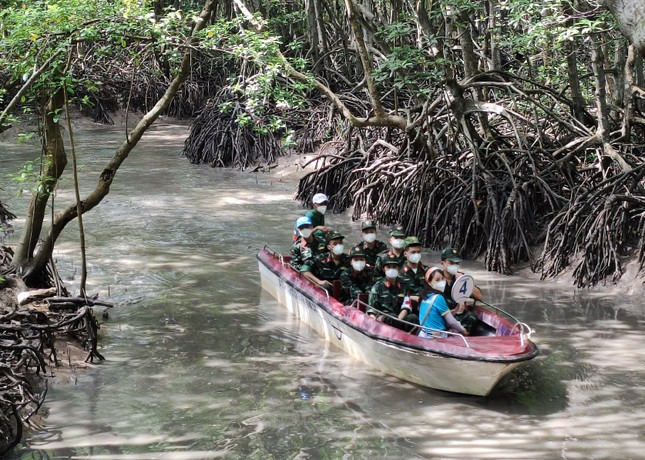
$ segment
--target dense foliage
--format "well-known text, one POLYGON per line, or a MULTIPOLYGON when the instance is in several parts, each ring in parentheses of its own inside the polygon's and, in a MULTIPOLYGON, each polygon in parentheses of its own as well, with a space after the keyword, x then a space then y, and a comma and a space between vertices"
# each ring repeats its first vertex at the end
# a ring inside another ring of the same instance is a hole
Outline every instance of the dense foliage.
POLYGON ((644 239, 641 155, 644 117, 642 56, 618 31, 613 16, 594 0, 415 1, 339 0, 212 2, 208 24, 198 35, 199 43, 188 44, 197 3, 93 2, 62 0, 53 2, 9 3, 1 14, 0 79, 2 106, 51 114, 55 123, 62 106, 48 111, 45 102, 63 87, 71 102, 99 120, 109 121, 109 111, 121 107, 147 111, 162 94, 187 47, 192 49, 190 77, 166 111, 173 116, 202 115, 197 141, 187 143, 189 153, 215 165, 245 165, 260 158, 271 158, 266 149, 273 141, 260 144, 263 154, 252 159, 253 141, 240 141, 249 148, 235 148, 238 137, 283 136, 284 146, 319 148, 326 154, 324 167, 301 181, 298 198, 305 202, 316 190, 330 193, 334 211, 352 210, 354 217, 369 216, 384 224, 400 222, 431 247, 458 245, 468 257, 485 254, 486 268, 508 273, 516 263, 527 261, 545 276, 558 275, 573 264, 577 285, 588 285, 622 276, 625 262, 637 255, 642 270, 644 239), (209 129, 209 122, 229 127, 228 131, 209 129), (220 131, 229 142, 209 134, 220 131), (226 152, 218 152, 217 145, 228 145, 226 152))

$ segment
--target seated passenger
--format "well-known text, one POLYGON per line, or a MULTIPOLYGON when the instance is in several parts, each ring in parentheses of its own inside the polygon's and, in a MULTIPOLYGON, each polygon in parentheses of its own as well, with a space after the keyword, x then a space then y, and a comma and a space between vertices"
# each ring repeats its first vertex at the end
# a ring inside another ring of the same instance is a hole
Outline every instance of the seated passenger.
POLYGON ((316 241, 312 234, 313 226, 311 220, 307 217, 299 217, 296 222, 296 228, 299 235, 296 242, 293 243, 290 252, 291 256, 290 265, 297 271, 302 272, 303 266, 311 266, 315 256, 325 251, 325 246, 316 241))
POLYGON ((377 258, 375 265, 375 273, 378 278, 384 276, 383 263, 383 258, 395 258, 398 262, 399 268, 402 268, 406 262, 406 258, 404 254, 405 237, 406 237, 404 230, 401 226, 393 226, 389 232, 390 237, 389 239, 390 249, 381 253, 377 258))
MULTIPOLYGON (((470 310, 468 305, 464 303, 456 304, 452 297, 452 288, 456 280, 465 273, 459 271, 459 264, 462 260, 458 251, 453 248, 445 248, 441 254, 441 260, 444 278, 446 279, 446 284, 444 296, 449 307, 454 316, 470 333, 479 321, 475 313, 470 310)), ((481 290, 475 285, 470 297, 476 300, 483 300, 483 296, 481 290)))
POLYGON ((361 249, 365 255, 366 264, 371 267, 375 266, 378 255, 383 252, 387 251, 388 247, 383 241, 377 240, 376 235, 377 230, 374 221, 370 220, 365 220, 361 226, 361 232, 363 241, 355 246, 361 249))
POLYGON ((427 338, 447 336, 444 334, 442 335, 441 331, 445 331, 449 328, 463 335, 468 335, 468 331, 454 318, 443 295, 445 289, 446 281, 443 275, 442 270, 438 267, 432 267, 427 270, 426 274, 424 287, 420 295, 421 299, 419 310, 419 314, 421 329, 418 336, 427 338))
POLYGON ((374 284, 374 275, 373 268, 366 264, 366 256, 360 246, 355 246, 350 253, 351 266, 347 268, 342 272, 340 277, 342 288, 342 296, 341 300, 344 304, 349 305, 357 298, 358 294, 368 294, 374 284))
POLYGON ((341 272, 347 268, 350 264, 349 256, 343 252, 344 250, 343 242, 344 236, 338 232, 330 230, 327 237, 327 252, 320 254, 314 258, 313 264, 309 267, 303 267, 302 271, 305 276, 324 287, 329 288, 334 280, 339 280, 341 272))
POLYGON ((371 289, 368 302, 369 306, 367 314, 386 324, 408 331, 414 328, 406 324, 399 322, 396 318, 405 320, 410 312, 410 307, 402 305, 407 294, 405 287, 398 279, 399 267, 399 260, 395 257, 384 256, 382 261, 382 265, 384 269, 385 277, 377 281, 371 289))
POLYGON ((405 239, 404 254, 407 260, 400 273, 399 278, 401 282, 405 283, 413 304, 413 311, 418 311, 419 300, 419 296, 425 284, 425 275, 428 268, 420 262, 421 256, 422 246, 418 238, 412 236, 405 239))
MULTIPOLYGON (((328 203, 328 197, 322 193, 316 193, 312 199, 312 206, 313 208, 305 213, 304 217, 308 217, 312 222, 314 237, 321 243, 325 244, 326 236, 328 229, 325 225, 325 216, 324 218, 328 203)), ((294 241, 297 240, 298 233, 294 230, 294 241)))

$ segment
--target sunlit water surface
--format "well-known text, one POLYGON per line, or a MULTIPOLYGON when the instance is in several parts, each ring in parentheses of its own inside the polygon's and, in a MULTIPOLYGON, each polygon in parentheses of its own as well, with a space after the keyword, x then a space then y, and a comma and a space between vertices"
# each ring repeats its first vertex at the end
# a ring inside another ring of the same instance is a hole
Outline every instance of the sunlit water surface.
MULTIPOLYGON (((645 339, 641 299, 602 295, 601 291, 577 291, 570 286, 486 273, 476 261, 463 265, 477 279, 488 301, 502 306, 531 325, 542 356, 511 374, 488 399, 427 390, 379 373, 345 355, 293 320, 282 306, 261 289, 255 254, 266 243, 283 252, 289 249, 292 223, 303 210, 293 199, 297 179, 276 174, 259 174, 191 165, 179 155, 188 126, 165 123, 148 133, 119 171, 110 193, 101 205, 84 216, 89 269, 87 290, 116 305, 102 326, 101 351, 107 360, 75 374, 70 382, 50 386, 41 429, 30 433, 9 459, 198 459, 219 458, 242 459, 393 458, 572 459, 645 458, 645 339)), ((99 173, 124 137, 123 128, 84 126, 75 132, 84 192, 94 187, 99 173)), ((1 200, 18 214, 24 212, 26 197, 15 197, 17 185, 7 178, 27 160, 35 159, 37 147, 0 142, 1 200)), ((55 255, 62 275, 76 291, 81 270, 76 225, 69 225, 55 255)), ((359 227, 343 215, 332 215, 326 220, 347 235, 349 242, 358 242, 359 227)), ((59 210, 73 198, 71 175, 66 177, 55 201, 59 210)), ((426 252, 424 262, 437 261, 438 253, 426 252)), ((16 233, 7 242, 15 243, 16 233)))

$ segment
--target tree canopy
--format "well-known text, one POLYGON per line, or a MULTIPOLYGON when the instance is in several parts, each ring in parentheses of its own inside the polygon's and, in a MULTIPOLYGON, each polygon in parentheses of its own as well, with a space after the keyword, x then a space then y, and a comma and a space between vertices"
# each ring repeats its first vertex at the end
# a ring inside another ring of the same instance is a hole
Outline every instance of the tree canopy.
POLYGON ((199 129, 187 144, 187 155, 218 165, 248 165, 249 152, 259 147, 269 159, 280 144, 255 141, 266 134, 283 139, 283 146, 322 151, 323 166, 301 181, 297 197, 304 202, 317 190, 330 194, 334 211, 351 209, 354 217, 369 216, 384 224, 401 223, 430 247, 457 245, 469 256, 485 255, 486 268, 508 273, 515 264, 528 261, 544 276, 555 276, 573 264, 577 285, 588 285, 622 276, 625 262, 636 255, 642 268, 644 254, 641 141, 643 137, 643 59, 633 33, 634 46, 618 30, 616 16, 624 30, 630 24, 594 0, 517 0, 477 1, 463 0, 213 1, 203 29, 191 40, 192 21, 199 6, 189 2, 94 2, 61 0, 56 2, 9 2, 2 15, 0 54, 3 108, 41 111, 56 125, 62 104, 46 109, 46 102, 63 87, 71 102, 98 120, 109 121, 109 111, 121 107, 148 111, 163 94, 187 49, 191 51, 190 72, 182 89, 164 111, 174 116, 200 116, 199 129), (253 143, 243 141, 250 136, 259 136, 253 143), (209 123, 221 127, 209 132, 209 123), (228 139, 224 144, 214 132, 228 139))

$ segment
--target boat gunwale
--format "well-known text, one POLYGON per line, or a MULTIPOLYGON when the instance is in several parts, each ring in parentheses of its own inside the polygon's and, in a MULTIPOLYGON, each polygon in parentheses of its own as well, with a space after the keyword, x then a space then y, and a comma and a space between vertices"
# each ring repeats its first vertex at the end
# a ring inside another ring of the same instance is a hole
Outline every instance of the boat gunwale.
MULTIPOLYGON (((416 344, 372 332, 367 328, 360 326, 357 321, 345 314, 336 313, 331 307, 335 304, 339 310, 353 309, 359 312, 355 307, 345 305, 331 296, 320 287, 315 285, 294 270, 290 265, 285 263, 280 254, 276 252, 272 253, 265 248, 258 252, 257 259, 268 269, 292 288, 314 303, 326 313, 334 319, 341 322, 369 339, 399 348, 403 351, 418 353, 428 353, 466 361, 473 361, 511 364, 530 360, 539 354, 539 348, 527 338, 528 346, 531 350, 512 357, 498 357, 476 356, 456 353, 431 347, 416 344), (309 283, 311 289, 306 290, 292 281, 289 277, 298 278, 309 283), (268 264, 260 257, 263 252, 267 258, 275 263, 268 264), (289 271, 285 272, 291 275, 281 276, 285 271, 285 266, 289 271), (279 265, 275 268, 271 265, 279 265), (319 296, 323 299, 315 299, 319 296)), ((440 342, 448 346, 458 347, 455 344, 440 342)), ((392 328, 396 331, 400 330, 387 325, 383 324, 380 326, 392 328)))

